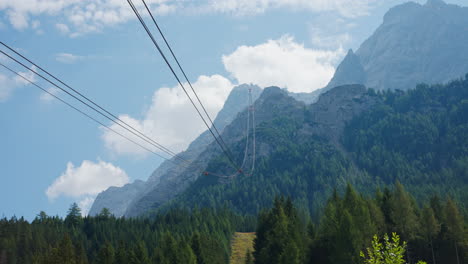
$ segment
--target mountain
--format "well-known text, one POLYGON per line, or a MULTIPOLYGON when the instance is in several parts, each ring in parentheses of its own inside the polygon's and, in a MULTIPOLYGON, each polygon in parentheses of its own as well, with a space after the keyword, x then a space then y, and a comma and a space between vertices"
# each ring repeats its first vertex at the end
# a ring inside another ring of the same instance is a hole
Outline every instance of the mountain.
POLYGON ((110 187, 105 191, 99 194, 92 206, 90 210, 89 215, 95 216, 100 213, 103 208, 107 208, 111 210, 112 214, 119 217, 124 215, 125 212, 130 203, 145 187, 145 181, 137 180, 132 183, 128 184, 121 187, 110 187))
MULTIPOLYGON (((152 209, 157 208, 166 203, 186 189, 203 174, 205 170, 212 171, 209 164, 215 159, 221 155, 221 150, 215 142, 212 142, 203 148, 197 148, 199 153, 188 168, 175 167, 167 172, 157 185, 147 189, 142 195, 136 198, 126 211, 125 216, 132 217, 140 215, 152 209)), ((222 136, 227 145, 242 148, 242 151, 234 153, 237 163, 240 164, 243 156, 245 146, 247 111, 244 100, 244 106, 237 104, 237 109, 242 109, 228 125, 223 129, 222 136)), ((257 123, 266 118, 272 118, 276 112, 271 109, 283 109, 282 113, 288 113, 282 106, 288 106, 295 100, 289 97, 290 101, 286 102, 274 101, 268 101, 273 104, 268 108, 259 107, 264 102, 262 98, 257 99, 259 94, 256 92, 254 99, 256 99, 254 107, 264 110, 260 111, 256 110, 255 114, 257 123)), ((231 168, 224 167, 220 169, 214 169, 218 174, 231 175, 237 172, 231 168)), ((258 156, 266 155, 265 151, 260 146, 258 149, 258 156)), ((232 98, 240 97, 237 92, 232 94, 232 98)), ((234 107, 227 103, 225 109, 230 109, 234 107)), ((270 91, 264 91, 262 95, 268 95, 270 91)), ((282 93, 287 93, 287 91, 276 88, 282 93)), ((221 117, 225 114, 221 111, 219 115, 221 117)), ((228 101, 235 101, 228 98, 228 101)), ((301 105, 306 104, 301 101, 301 105)), ((300 106, 299 110, 303 109, 300 106)))
POLYGON ((429 0, 425 5, 409 2, 390 9, 385 15, 382 23, 369 39, 365 41, 354 54, 351 50, 339 66, 333 78, 324 90, 328 90, 336 86, 346 84, 363 84, 368 87, 378 90, 393 89, 403 90, 412 88, 419 83, 445 83, 453 79, 462 77, 468 70, 468 50, 465 45, 468 41, 468 8, 444 3, 442 0, 429 0))
MULTIPOLYGON (((442 168, 449 174, 455 167, 453 160, 440 159, 446 162, 438 167, 430 167, 428 163, 429 157, 423 158, 421 153, 406 153, 402 150, 396 151, 393 147, 402 146, 396 139, 389 146, 383 138, 373 134, 367 140, 381 140, 376 146, 356 142, 371 128, 369 123, 356 121, 370 111, 379 117, 389 109, 398 113, 398 107, 389 103, 390 98, 399 102, 410 100, 416 104, 422 104, 417 113, 405 113, 405 121, 391 116, 406 128, 393 127, 386 123, 395 135, 383 130, 375 130, 391 138, 404 130, 414 136, 418 132, 428 132, 425 139, 432 140, 434 136, 432 132, 442 133, 448 129, 432 120, 433 116, 423 111, 433 111, 432 102, 443 107, 447 113, 439 118, 450 119, 448 114, 451 110, 441 101, 429 102, 425 101, 419 102, 413 92, 408 94, 400 92, 414 89, 418 83, 443 83, 463 76, 468 70, 468 50, 464 45, 467 41, 468 9, 453 5, 449 5, 440 0, 431 0, 424 5, 408 3, 394 7, 386 14, 381 25, 370 38, 366 40, 356 52, 350 50, 340 65, 331 81, 325 88, 310 94, 292 94, 277 87, 265 89, 255 104, 257 135, 255 178, 237 174, 229 167, 219 148, 206 131, 180 155, 192 161, 188 169, 176 167, 166 161, 153 173, 142 189, 127 195, 129 203, 119 208, 111 208, 112 212, 126 208, 124 215, 132 217, 146 213, 152 209, 177 205, 184 206, 219 206, 221 202, 225 202, 242 212, 256 213, 269 204, 275 195, 280 193, 299 198, 307 209, 315 211, 334 188, 343 188, 349 181, 362 191, 384 184, 389 184, 398 179, 415 188, 415 182, 439 173, 442 168), (232 175, 229 179, 203 175, 205 170, 227 176, 232 175), (408 119, 428 131, 409 126, 408 119), (352 131, 350 124, 359 124, 361 130, 352 131), (374 93, 387 89, 399 91, 392 93, 374 93), (412 114, 419 116, 414 120, 412 114)), ((223 138, 230 147, 237 162, 241 163, 244 151, 246 136, 246 107, 240 87, 231 94, 215 122, 222 129, 223 138)), ((112 195, 105 195, 108 190, 98 196, 91 212, 96 214, 104 204, 112 204, 112 195)), ((430 145, 420 144, 422 148, 436 155, 453 155, 439 153, 436 149, 426 149, 430 145)), ((245 168, 253 167, 253 156, 250 151, 245 168)), ((419 140, 415 136, 410 141, 402 135, 408 147, 419 140)), ((442 183, 443 188, 434 188, 443 194, 448 187, 442 183)), ((425 186, 415 191, 424 197, 422 189, 431 187, 425 186)), ((423 92, 423 96, 438 96, 429 92, 423 92)), ((454 182, 458 183, 459 178, 450 176, 454 182)), ((458 139, 463 147, 465 141, 458 139)), ((457 154, 456 159, 464 157, 457 154)))
MULTIPOLYGON (((373 194, 376 188, 383 189, 399 181, 409 189, 420 204, 426 203, 432 195, 437 194, 441 197, 449 195, 463 204, 468 203, 468 102, 468 73, 465 79, 454 81, 446 85, 420 85, 406 91, 383 92, 377 93, 360 85, 349 85, 336 87, 322 94, 316 104, 306 105, 293 99, 278 88, 267 88, 258 100, 257 108, 259 113, 268 113, 256 125, 262 128, 257 131, 257 151, 262 154, 257 157, 254 174, 239 175, 229 180, 221 179, 210 175, 199 178, 184 191, 161 209, 185 207, 189 208, 200 207, 221 208, 226 206, 242 214, 256 214, 270 205, 277 195, 290 196, 301 209, 311 212, 314 217, 318 217, 326 201, 335 189, 342 193, 349 182, 367 195, 373 194)), ((214 159, 209 163, 208 168, 213 171, 222 171, 228 166, 214 159)), ((241 144, 233 144, 233 153, 242 152, 241 144)))
MULTIPOLYGON (((183 171, 171 161, 164 161, 150 176, 146 182, 138 181, 126 185, 122 187, 111 187, 99 194, 96 198, 89 212, 89 215, 97 215, 103 208, 107 208, 116 216, 123 216, 131 204, 132 208, 129 213, 131 215, 133 210, 141 212, 135 208, 141 208, 143 211, 147 209, 145 203, 148 199, 152 202, 151 198, 148 197, 152 191, 160 192, 159 181, 170 181, 178 178, 183 171)), ((244 84, 233 88, 224 105, 216 117, 214 123, 221 132, 236 116, 239 112, 247 107, 248 103, 248 91, 252 88, 252 100, 257 99, 262 90, 257 86, 244 84)), ((187 150, 179 154, 180 157, 187 160, 194 160, 213 140, 212 136, 209 131, 205 131, 188 146, 187 150)))
MULTIPOLYGON (((345 186, 347 182, 358 183, 357 174, 350 161, 346 159, 341 150, 342 146, 340 142, 346 125, 352 118, 369 109, 378 102, 378 97, 368 93, 367 89, 361 85, 347 85, 335 88, 321 95, 316 103, 308 105, 293 98, 285 91, 277 87, 266 88, 256 103, 257 148, 256 167, 253 175, 239 175, 228 181, 210 175, 201 177, 182 194, 177 197, 169 206, 184 206, 217 207, 221 206, 226 202, 239 212, 256 214, 263 208, 269 206, 274 197, 279 194, 289 195, 294 198, 301 194, 311 193, 316 203, 322 203, 334 186, 345 186)), ((239 138, 231 144, 233 152, 239 156, 242 152, 242 138, 236 135, 236 124, 241 120, 234 120, 232 124, 225 129, 225 138, 239 138)), ((226 174, 227 164, 215 159, 208 164, 208 170, 226 174)))

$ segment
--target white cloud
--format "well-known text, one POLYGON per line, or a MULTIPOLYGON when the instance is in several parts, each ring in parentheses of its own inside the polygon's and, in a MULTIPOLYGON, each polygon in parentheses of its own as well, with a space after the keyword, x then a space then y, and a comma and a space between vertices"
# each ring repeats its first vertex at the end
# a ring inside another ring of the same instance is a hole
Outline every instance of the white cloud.
MULTIPOLYGON (((56 27, 61 33, 74 37, 93 32, 99 32, 105 27, 127 22, 136 18, 126 1, 116 0, 84 1, 80 0, 1 0, 0 5, 0 11, 5 11, 11 25, 18 30, 23 30, 29 27, 34 27, 34 22, 30 22, 30 18, 45 15, 53 16, 57 22, 56 27)), ((261 14, 271 9, 309 10, 311 12, 318 12, 327 11, 334 12, 344 17, 355 17, 367 15, 373 6, 381 1, 373 0, 202 0, 198 1, 146 0, 155 15, 165 15, 176 12, 183 13, 229 13, 237 16, 261 14)), ((146 15, 141 1, 134 1, 135 5, 146 15)))
POLYGON ((61 196, 70 197, 78 200, 78 205, 81 209, 82 215, 87 215, 92 204, 99 193, 111 186, 121 187, 129 182, 129 178, 125 172, 121 168, 117 167, 110 163, 100 161, 97 163, 90 161, 84 160, 80 166, 76 168, 70 161, 67 165, 66 171, 61 175, 47 188, 46 193, 47 197, 52 201, 61 196))
POLYGON ((269 9, 274 9, 287 8, 295 10, 308 10, 312 12, 316 12, 331 11, 336 12, 345 17, 355 17, 367 15, 374 4, 378 2, 377 0, 210 0, 208 4, 204 8, 212 12, 231 13, 235 15, 253 15, 266 12, 269 9))
MULTIPOLYGON (((178 86, 170 88, 166 87, 160 88, 154 92, 151 105, 144 115, 142 119, 137 119, 128 115, 121 115, 120 118, 140 131, 173 151, 177 152, 182 150, 202 132, 207 129, 195 111, 182 89, 178 86)), ((211 76, 200 76, 193 85, 211 117, 214 118, 223 105, 233 86, 229 80, 219 75, 213 75, 211 76)), ((107 148, 111 151, 117 154, 129 154, 146 155, 146 151, 110 131, 103 129, 103 133, 102 137, 107 148)), ((142 142, 115 124, 111 127, 139 142, 142 142)), ((187 89, 189 89, 188 85, 184 84, 187 89)))
MULTIPOLYGON (((78 0, 2 0, 0 3, 0 11, 5 10, 8 15, 8 20, 13 27, 19 30, 35 26, 29 22, 31 16, 48 15, 59 18, 56 27, 61 33, 76 37, 83 34, 101 31, 104 27, 126 22, 131 19, 135 19, 133 12, 126 1, 114 0, 86 1, 78 0)), ((146 0, 155 15, 164 15, 175 11, 178 5, 178 1, 164 0, 146 0)), ((139 1, 134 1, 135 5, 143 11, 143 4, 139 1)))
MULTIPOLYGON (((29 84, 29 82, 28 82, 19 76, 15 75, 8 75, 0 73, 0 102, 4 102, 10 98, 14 91, 29 84)), ((33 82, 36 80, 34 73, 33 73, 29 71, 27 72, 17 72, 29 80, 33 82)), ((30 67, 34 70, 36 70, 35 66, 30 67)))
POLYGON ((51 87, 46 90, 50 93, 47 93, 43 92, 40 96, 39 98, 42 102, 49 103, 53 101, 55 98, 50 94, 56 95, 60 90, 60 89, 53 87, 51 87))
POLYGON ((60 33, 64 34, 68 34, 70 31, 69 27, 65 24, 61 23, 57 23, 55 26, 60 33))
POLYGON ((80 166, 76 168, 70 161, 67 165, 66 171, 61 175, 47 188, 46 193, 47 196, 51 201, 61 196, 76 198, 94 197, 99 193, 111 186, 115 186, 120 187, 129 182, 129 178, 125 172, 120 168, 113 165, 113 164, 102 161, 95 163, 91 161, 84 160, 80 166))
POLYGON ((84 216, 88 215, 88 213, 96 197, 97 196, 85 196, 85 197, 81 199, 78 203, 78 205, 81 210, 81 214, 84 216))
POLYGON ((315 47, 328 49, 333 48, 337 49, 340 48, 347 46, 348 43, 352 41, 352 36, 348 33, 340 33, 332 34, 329 32, 324 32, 324 30, 315 27, 310 29, 311 33, 311 42, 315 47))
POLYGON ((222 56, 223 62, 226 69, 237 79, 239 83, 251 83, 256 84, 262 87, 275 86, 286 87, 289 91, 296 92, 310 92, 325 86, 332 77, 335 71, 334 65, 341 59, 344 54, 343 49, 340 48, 332 51, 311 49, 305 48, 303 44, 296 43, 292 37, 288 36, 284 36, 277 40, 270 40, 263 44, 255 46, 240 46, 231 54, 222 56))
POLYGON ((313 47, 321 49, 336 49, 344 47, 349 47, 353 40, 352 34, 348 33, 357 26, 352 19, 343 18, 335 14, 322 14, 314 17, 308 24, 309 33, 310 37, 310 41, 313 47))
POLYGON ((28 27, 28 18, 27 14, 20 12, 16 10, 11 10, 7 13, 10 22, 15 29, 22 30, 28 27))
POLYGON ((56 61, 63 63, 71 64, 83 59, 85 58, 82 56, 76 55, 69 53, 57 53, 55 57, 56 61))

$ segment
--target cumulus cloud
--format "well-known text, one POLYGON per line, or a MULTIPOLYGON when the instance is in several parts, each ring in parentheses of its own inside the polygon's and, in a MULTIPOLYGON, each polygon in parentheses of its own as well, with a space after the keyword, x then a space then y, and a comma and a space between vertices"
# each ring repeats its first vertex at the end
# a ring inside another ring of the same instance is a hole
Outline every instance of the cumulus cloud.
MULTIPOLYGON (((57 22, 56 27, 61 33, 74 37, 89 33, 101 31, 104 27, 126 22, 136 18, 126 1, 107 0, 93 1, 71 0, 29 0, 25 1, 11 0, 2 0, 0 4, 0 11, 6 11, 7 19, 14 28, 21 30, 34 26, 34 22, 30 22, 32 17, 42 15, 54 16, 57 22)), ((355 17, 367 15, 373 6, 382 1, 372 0, 212 0, 190 1, 155 0, 146 0, 155 15, 165 15, 176 12, 195 13, 226 13, 238 16, 260 14, 272 9, 288 8, 294 10, 308 10, 312 12, 330 11, 345 17, 355 17)), ((135 5, 145 14, 141 1, 134 1, 135 5)))
POLYGON ((88 213, 95 199, 95 196, 85 196, 85 197, 81 199, 78 203, 79 208, 80 207, 82 215, 84 216, 88 215, 88 213))
POLYGON ((124 170, 109 163, 103 161, 95 162, 84 160, 80 166, 76 168, 70 161, 67 165, 67 168, 47 189, 45 193, 50 200, 53 200, 61 196, 75 198, 80 200, 79 204, 84 214, 86 214, 97 194, 112 186, 121 187, 129 182, 129 178, 124 170))
POLYGON ((68 162, 66 171, 61 175, 50 185, 46 191, 48 198, 52 200, 62 195, 65 196, 76 198, 86 195, 96 195, 111 186, 115 186, 120 187, 129 182, 129 179, 126 173, 120 168, 113 165, 113 164, 102 161, 96 163, 86 160, 85 159, 79 167, 75 167, 73 163, 68 162))
POLYGON ((82 56, 76 55, 69 53, 57 53, 55 57, 56 61, 63 63, 70 64, 74 63, 80 60, 84 59, 84 57, 82 56))
POLYGON ((355 17, 367 15, 374 4, 378 2, 377 0, 210 0, 208 5, 204 8, 213 12, 232 13, 236 15, 252 15, 266 12, 269 9, 289 8, 295 10, 308 10, 313 12, 332 11, 336 12, 345 17, 355 17))
MULTIPOLYGON (((60 22, 56 24, 56 28, 63 34, 67 34, 72 37, 76 37, 88 33, 101 31, 104 27, 126 22, 131 19, 135 19, 132 11, 126 1, 107 0, 95 1, 69 0, 30 0, 26 1, 8 0, 4 0, 0 2, 0 10, 6 11, 9 22, 15 28, 19 30, 34 26, 34 22, 29 22, 31 16, 47 15, 57 17, 60 22)), ((152 10, 157 15, 164 15, 175 11, 179 5, 178 1, 164 0, 146 0, 152 10)), ((134 1, 138 8, 143 9, 143 4, 139 1, 134 1)))
POLYGON ((286 87, 289 91, 296 92, 311 92, 317 89, 324 87, 332 77, 335 71, 335 65, 344 54, 344 50, 340 48, 332 51, 305 48, 303 44, 296 43, 292 36, 284 36, 277 40, 270 40, 265 43, 255 46, 240 46, 232 53, 228 55, 224 55, 222 59, 225 67, 239 83, 251 83, 256 84, 262 87, 275 86, 286 87))
MULTIPOLYGON (((194 140, 199 134, 203 132, 206 128, 194 110, 192 105, 183 91, 178 85, 174 87, 164 87, 157 90, 153 94, 151 106, 144 114, 143 118, 139 119, 126 115, 118 116, 124 121, 163 145, 176 152, 180 151, 186 148, 190 142, 194 140)), ((229 80, 219 75, 214 75, 210 76, 200 76, 193 85, 211 117, 215 117, 218 112, 222 107, 233 86, 229 80)), ((107 130, 103 129, 102 137, 107 148, 114 153, 119 154, 131 154, 144 155, 148 153, 144 150, 123 138, 107 130)), ((114 124, 112 128, 132 138, 135 138, 120 127, 114 124)), ((188 84, 184 85, 188 88, 188 84)))
MULTIPOLYGON (((16 75, 14 76, 9 75, 0 73, 0 102, 4 102, 10 98, 14 91, 29 84, 29 82, 28 82, 19 76, 16 75)), ((33 73, 29 71, 27 72, 19 72, 19 75, 20 74, 29 80, 34 82, 36 79, 34 73, 33 73)), ((37 70, 35 66, 30 67, 35 70, 37 70)))

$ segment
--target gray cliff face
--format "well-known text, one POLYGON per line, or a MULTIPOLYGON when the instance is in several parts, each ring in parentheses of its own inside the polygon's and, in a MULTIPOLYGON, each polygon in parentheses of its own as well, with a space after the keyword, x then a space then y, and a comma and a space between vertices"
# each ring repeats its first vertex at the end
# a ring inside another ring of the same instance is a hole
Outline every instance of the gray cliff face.
POLYGON ((369 39, 365 41, 357 51, 354 57, 350 59, 350 53, 337 69, 335 75, 327 88, 331 88, 338 85, 359 83, 378 90, 393 89, 407 90, 422 82, 429 83, 443 83, 453 79, 463 77, 468 71, 468 50, 465 45, 468 41, 468 8, 446 4, 441 0, 430 0, 424 5, 410 2, 390 9, 385 16, 382 24, 369 39))
MULTIPOLYGON (((98 214, 103 208, 108 208, 115 216, 123 216, 128 209, 130 215, 133 215, 134 210, 138 215, 142 210, 146 210, 148 206, 153 204, 153 200, 150 194, 155 189, 164 196, 167 192, 163 188, 164 184, 159 187, 161 180, 164 182, 177 177, 182 174, 184 170, 170 162, 165 161, 153 172, 146 182, 137 181, 120 188, 116 187, 112 187, 100 193, 95 200, 89 214, 94 215, 98 214), (133 207, 130 211, 128 207, 133 207)), ((225 105, 219 113, 214 121, 217 128, 222 131, 236 116, 240 112, 246 108, 248 104, 248 89, 251 88, 253 100, 257 99, 261 93, 261 89, 257 86, 244 84, 234 88, 226 101, 225 105)), ((187 160, 193 160, 197 158, 213 140, 209 131, 205 131, 195 140, 190 144, 186 151, 179 153, 179 156, 187 160)))
POLYGON ((339 86, 349 84, 364 84, 366 81, 366 73, 362 65, 359 57, 350 49, 347 54, 341 63, 337 68, 334 76, 325 89, 326 90, 339 86))
POLYGON ((342 138, 343 132, 346 125, 352 118, 371 108, 371 107, 377 103, 377 98, 368 92, 367 88, 361 85, 344 85, 333 88, 322 94, 316 103, 309 106, 305 124, 303 130, 304 133, 318 136, 327 139, 341 150, 341 145, 340 138, 342 138))
POLYGON ((114 216, 119 217, 123 216, 127 208, 130 203, 145 187, 145 181, 137 180, 134 182, 121 187, 111 187, 106 190, 98 195, 91 208, 89 212, 89 216, 94 216, 100 213, 103 208, 108 208, 114 216))

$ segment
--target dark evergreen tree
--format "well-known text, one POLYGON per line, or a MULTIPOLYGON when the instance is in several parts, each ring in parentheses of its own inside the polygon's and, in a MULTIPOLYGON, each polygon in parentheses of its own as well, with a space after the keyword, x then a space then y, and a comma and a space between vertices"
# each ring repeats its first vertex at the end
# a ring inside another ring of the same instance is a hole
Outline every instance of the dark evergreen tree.
POLYGON ((460 264, 459 254, 458 250, 459 244, 463 241, 464 231, 464 227, 463 218, 459 211, 457 206, 455 204, 452 199, 448 198, 446 203, 445 210, 446 222, 445 222, 447 229, 447 238, 453 243, 454 247, 457 264, 460 264))

